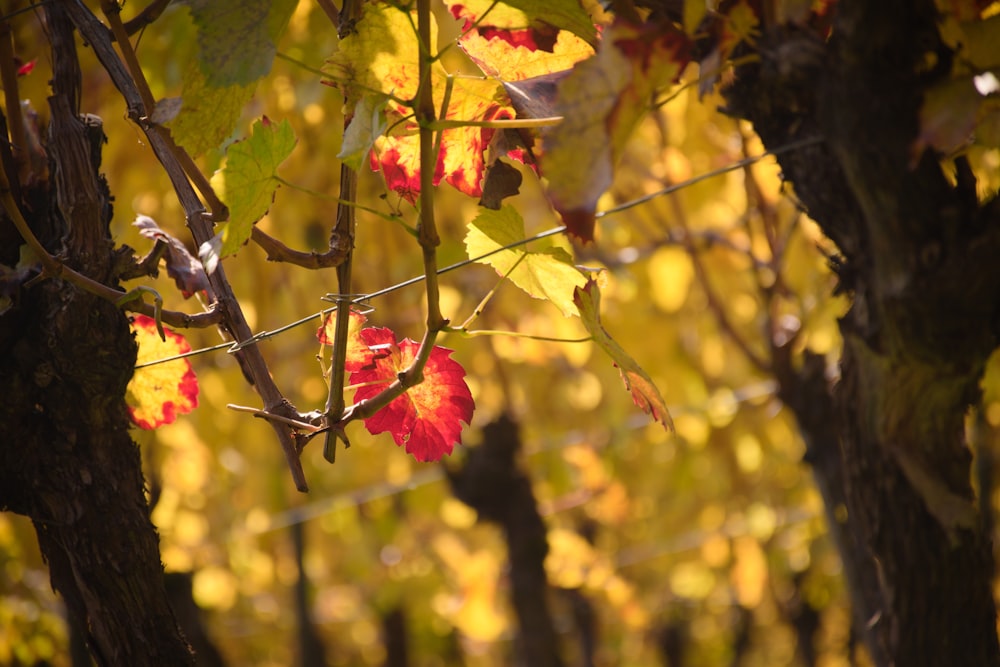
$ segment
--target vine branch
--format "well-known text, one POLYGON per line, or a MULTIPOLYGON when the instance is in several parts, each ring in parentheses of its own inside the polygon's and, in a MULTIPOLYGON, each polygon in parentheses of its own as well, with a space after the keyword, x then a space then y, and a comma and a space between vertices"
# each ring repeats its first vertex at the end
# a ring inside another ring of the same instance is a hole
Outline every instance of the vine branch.
MULTIPOLYGON (((207 241, 213 236, 212 225, 176 154, 162 132, 149 122, 148 113, 135 82, 114 50, 107 30, 80 0, 72 0, 66 3, 66 10, 83 37, 92 47, 101 63, 126 101, 129 116, 144 132, 149 143, 168 176, 185 212, 187 223, 198 246, 207 241)), ((275 385, 258 345, 255 340, 240 350, 241 365, 264 403, 264 411, 294 419, 301 417, 275 385)), ((208 277, 216 295, 216 309, 220 311, 222 324, 238 343, 252 339, 252 332, 221 266, 208 277)), ((302 492, 309 491, 300 459, 300 451, 293 427, 279 421, 268 420, 278 438, 296 486, 302 492)))

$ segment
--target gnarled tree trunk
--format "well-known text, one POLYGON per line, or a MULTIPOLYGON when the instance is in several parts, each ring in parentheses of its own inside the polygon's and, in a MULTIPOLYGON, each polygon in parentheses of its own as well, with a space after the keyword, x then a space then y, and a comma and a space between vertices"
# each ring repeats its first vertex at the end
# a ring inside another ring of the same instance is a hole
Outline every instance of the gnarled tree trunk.
MULTIPOLYGON (((193 665, 193 656, 181 634, 167 600, 155 529, 149 519, 139 452, 128 432, 129 421, 123 399, 137 352, 125 315, 114 304, 84 292, 52 275, 21 285, 11 307, 0 316, 0 420, 5 429, 0 440, 0 507, 32 518, 42 553, 49 564, 52 584, 84 627, 91 652, 100 665, 193 665)), ((21 211, 47 250, 64 258, 68 265, 99 282, 115 284, 116 260, 108 229, 111 216, 110 196, 98 170, 103 132, 96 118, 85 122, 78 116, 80 77, 72 28, 58 2, 45 4, 55 70, 48 141, 44 147, 49 161, 48 172, 20 185, 9 151, 4 163, 21 211)), ((1 262, 10 266, 17 264, 19 249, 10 218, 0 216, 1 262)))
MULTIPOLYGON (((828 502, 842 496, 848 514, 839 541, 865 641, 878 665, 1000 665, 991 582, 995 570, 988 539, 977 520, 964 429, 965 412, 976 399, 985 362, 997 343, 997 305, 1000 294, 1000 199, 979 205, 969 165, 957 159, 957 184, 950 183, 934 155, 913 153, 922 96, 926 86, 947 73, 950 56, 940 39, 933 1, 841 0, 831 38, 825 43, 796 28, 770 28, 758 43, 761 62, 740 67, 727 95, 731 113, 749 119, 770 149, 804 138, 821 138, 823 143, 779 157, 784 175, 809 213, 840 248, 838 275, 853 304, 840 323, 845 343, 840 381, 832 393, 834 438, 812 439, 811 452, 819 480, 836 486, 824 494, 828 502), (941 73, 928 67, 931 62, 943 63, 941 73)), ((808 425, 810 405, 792 402, 804 428, 808 425)))

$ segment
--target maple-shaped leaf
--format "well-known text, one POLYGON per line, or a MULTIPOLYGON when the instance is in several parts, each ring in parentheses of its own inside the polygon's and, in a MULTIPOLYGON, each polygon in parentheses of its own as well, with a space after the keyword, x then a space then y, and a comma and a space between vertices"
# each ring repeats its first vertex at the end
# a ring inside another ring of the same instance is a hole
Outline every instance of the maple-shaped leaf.
POLYGON ((502 0, 498 3, 488 0, 445 0, 454 17, 466 20, 466 31, 474 21, 482 29, 498 28, 507 31, 512 38, 527 44, 543 48, 551 42, 551 35, 560 31, 572 34, 583 42, 597 44, 597 30, 590 16, 578 0, 549 0, 545 3, 534 0, 502 0))
POLYGON ((200 261, 188 252, 184 244, 160 228, 154 220, 148 216, 138 215, 133 225, 138 228, 141 236, 165 243, 167 248, 165 259, 167 273, 175 282, 185 298, 190 298, 195 292, 205 292, 208 296, 213 293, 206 273, 200 261))
POLYGON ((171 121, 165 123, 175 141, 194 157, 217 147, 232 134, 245 106, 252 99, 257 83, 216 87, 209 85, 196 59, 192 59, 185 70, 182 79, 182 106, 171 121))
POLYGON ((188 4, 197 30, 198 49, 193 51, 183 69, 182 105, 176 116, 167 124, 175 141, 195 157, 217 147, 232 133, 246 104, 252 96, 258 81, 270 71, 276 52, 276 45, 297 4, 297 0, 190 0, 188 4))
MULTIPOLYGON (((126 402, 132 421, 142 429, 153 429, 164 424, 172 423, 178 415, 190 412, 198 406, 198 383, 189 361, 184 358, 136 369, 126 391, 126 402)), ((161 340, 154 320, 144 315, 134 315, 132 325, 138 347, 137 365, 156 360, 189 352, 191 348, 184 337, 164 326, 165 340, 161 340)))
POLYGON ((549 179, 549 195, 571 234, 586 242, 593 239, 596 205, 600 196, 611 185, 615 166, 632 132, 647 112, 657 91, 677 78, 688 59, 688 38, 679 30, 655 24, 634 25, 619 18, 604 34, 597 53, 593 58, 582 62, 559 84, 557 110, 564 119, 562 123, 543 134, 543 153, 540 159, 542 173, 549 179))
POLYGON ((243 85, 254 82, 269 73, 276 51, 276 41, 286 26, 297 4, 297 0, 186 0, 198 31, 199 61, 210 86, 217 87, 239 84, 243 85))
POLYGON ((227 160, 224 168, 213 176, 213 184, 225 192, 224 199, 229 204, 230 216, 213 239, 203 244, 199 249, 199 255, 209 274, 213 271, 219 260, 236 252, 249 240, 254 224, 267 213, 279 183, 276 177, 276 169, 291 153, 297 140, 287 119, 277 124, 266 118, 255 123, 250 137, 231 146, 227 152, 227 160))
MULTIPOLYGON (((331 84, 338 86, 345 95, 347 107, 355 111, 347 131, 350 138, 344 157, 352 157, 366 140, 374 139, 370 166, 382 172, 388 188, 413 204, 419 195, 420 169, 418 128, 409 105, 399 102, 415 100, 419 81, 419 49, 414 30, 416 19, 401 8, 382 4, 365 4, 355 32, 343 39, 324 67, 331 84), (384 101, 384 119, 372 117, 384 101), (388 135, 376 136, 380 127, 388 128, 388 135), (366 96, 374 98, 364 102, 366 96)), ((483 153, 494 133, 493 129, 463 126, 444 130, 434 176, 434 185, 444 180, 469 196, 480 197, 484 166, 483 153)), ((455 78, 444 119, 474 121, 513 118, 514 113, 497 81, 474 78, 455 78)), ((437 59, 432 67, 432 87, 436 108, 441 109, 447 88, 447 73, 437 59)), ((436 42, 436 27, 432 22, 431 44, 436 42)))
POLYGON ((658 389, 651 379, 632 357, 607 333, 600 321, 600 293, 596 282, 590 279, 585 286, 576 288, 574 299, 584 325, 592 336, 596 344, 609 355, 618 369, 626 387, 631 393, 634 403, 669 430, 674 430, 672 418, 658 389))
POLYGON ((563 249, 555 246, 548 239, 532 242, 541 247, 531 252, 523 246, 501 250, 500 249, 525 239, 524 221, 517 210, 507 204, 498 211, 484 210, 470 223, 465 242, 468 255, 473 258, 493 252, 479 262, 493 266, 498 274, 506 276, 510 281, 534 298, 549 300, 567 316, 578 315, 574 301, 574 290, 587 284, 587 279, 573 264, 571 256, 563 249))
MULTIPOLYGON (((596 30, 584 11, 580 27, 586 26, 588 36, 581 37, 569 30, 550 30, 543 32, 532 26, 534 16, 501 4, 497 5, 487 0, 447 0, 454 17, 465 20, 464 32, 458 41, 459 45, 484 73, 506 82, 512 82, 569 69, 576 63, 593 55, 596 30)), ((536 10, 547 5, 543 3, 531 3, 536 10)))
MULTIPOLYGON (((443 180, 470 197, 481 197, 484 168, 483 154, 496 130, 489 128, 463 126, 444 130, 433 181, 436 186, 443 180)), ((395 128, 389 135, 378 138, 371 154, 371 167, 382 172, 388 188, 413 204, 419 195, 421 166, 419 137, 416 123, 403 122, 395 124, 395 128)), ((497 94, 500 89, 496 82, 482 79, 455 79, 450 104, 445 118, 451 120, 492 120, 514 118, 513 110, 498 103, 497 94)), ((435 98, 440 91, 443 100, 443 87, 434 85, 435 98)))
MULTIPOLYGON (((352 310, 349 315, 348 334, 345 362, 345 370, 350 371, 356 371, 372 363, 375 352, 369 348, 360 334, 363 326, 367 319, 362 313, 352 310)), ((320 343, 324 345, 333 345, 335 339, 336 311, 326 314, 316 334, 320 343)))
MULTIPOLYGON (((390 432, 397 445, 405 445, 405 450, 420 462, 435 461, 452 452, 455 443, 461 443, 462 422, 470 423, 475 405, 465 379, 465 372, 461 365, 449 357, 452 351, 436 345, 432 350, 423 372, 423 381, 394 400, 363 423, 371 434, 390 432)), ((385 328, 371 327, 360 330, 362 339, 375 353, 371 364, 352 373, 350 377, 350 384, 364 384, 356 390, 355 402, 374 397, 412 363, 420 344, 407 338, 397 344, 394 332, 385 328)))

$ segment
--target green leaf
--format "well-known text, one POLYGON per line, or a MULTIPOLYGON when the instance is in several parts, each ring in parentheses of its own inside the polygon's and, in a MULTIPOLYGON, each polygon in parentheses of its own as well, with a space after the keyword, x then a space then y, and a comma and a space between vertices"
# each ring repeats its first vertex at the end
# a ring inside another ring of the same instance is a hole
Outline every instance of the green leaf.
POLYGON ((299 0, 187 0, 198 32, 199 61, 208 85, 216 88, 234 85, 244 85, 252 83, 269 73, 276 51, 276 41, 286 26, 299 0))
POLYGON ((200 155, 219 146, 233 131, 245 106, 253 95, 257 83, 213 88, 208 84, 197 61, 193 58, 183 76, 183 100, 181 109, 174 119, 167 124, 176 143, 182 146, 193 156, 200 155))
POLYGON ((249 240, 254 224, 268 211, 279 183, 276 177, 276 169, 290 154, 297 142, 290 124, 285 120, 277 125, 266 118, 254 124, 251 136, 245 140, 234 144, 229 148, 225 167, 213 177, 213 181, 219 181, 225 193, 224 198, 230 209, 230 220, 222 225, 213 242, 207 242, 198 250, 207 271, 212 271, 219 260, 234 253, 249 240))
MULTIPOLYGON (((507 276, 514 284, 534 298, 549 300, 567 316, 578 315, 573 299, 574 290, 585 285, 588 279, 573 265, 571 257, 564 249, 552 246, 550 241, 536 241, 544 246, 538 251, 529 251, 523 246, 502 250, 485 258, 480 262, 492 266, 499 274, 507 276)), ((477 257, 523 240, 525 236, 524 223, 520 214, 512 206, 506 205, 499 210, 484 210, 471 222, 465 242, 469 257, 477 257)))
POLYGON ((607 333, 600 321, 600 293, 596 282, 590 279, 585 286, 576 288, 574 298, 584 325, 593 337, 594 341, 610 356, 619 370, 626 387, 631 393, 634 403, 670 431, 674 429, 672 419, 663 399, 653 381, 630 355, 607 333))
MULTIPOLYGON (((419 81, 419 44, 414 33, 415 17, 397 7, 380 4, 364 4, 362 18, 356 23, 354 32, 340 41, 337 50, 328 60, 323 69, 329 75, 329 82, 340 87, 345 96, 348 108, 353 107, 363 94, 370 93, 381 93, 405 100, 416 98, 419 81)), ((438 60, 433 67, 436 74, 443 75, 444 71, 438 60)), ((432 22, 431 43, 436 44, 436 23, 432 22)), ((407 113, 408 109, 396 108, 401 113, 407 113)))
POLYGON ((524 12, 530 22, 543 21, 557 28, 570 31, 593 45, 597 44, 597 32, 593 22, 578 0, 549 0, 545 2, 539 2, 535 0, 500 0, 505 4, 524 12))
POLYGON ((345 132, 341 149, 337 157, 354 170, 359 170, 369 154, 377 139, 385 133, 387 124, 384 113, 388 98, 380 95, 363 95, 356 104, 353 116, 345 132))
POLYGON ((197 30, 198 52, 190 56, 183 75, 182 107, 176 117, 167 124, 175 141, 195 157, 217 147, 232 133, 245 106, 252 97, 259 79, 269 73, 276 51, 276 41, 285 28, 296 5, 296 0, 253 0, 249 3, 238 0, 189 0, 190 10, 197 30))

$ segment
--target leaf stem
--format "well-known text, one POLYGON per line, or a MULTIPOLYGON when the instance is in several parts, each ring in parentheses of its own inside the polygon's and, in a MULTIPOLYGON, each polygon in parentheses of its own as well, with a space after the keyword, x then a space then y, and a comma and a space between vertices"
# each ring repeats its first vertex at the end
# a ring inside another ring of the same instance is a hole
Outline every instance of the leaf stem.
POLYGON ((533 118, 485 120, 456 120, 442 119, 434 121, 430 125, 432 129, 439 130, 466 127, 475 127, 505 129, 522 129, 548 127, 557 125, 563 121, 563 116, 533 118))
POLYGON ((566 338, 543 336, 519 332, 499 330, 478 330, 456 329, 449 328, 445 330, 448 333, 454 333, 469 338, 483 336, 502 336, 527 339, 548 342, 571 343, 581 343, 590 342, 594 340, 593 336, 577 338, 566 338))

